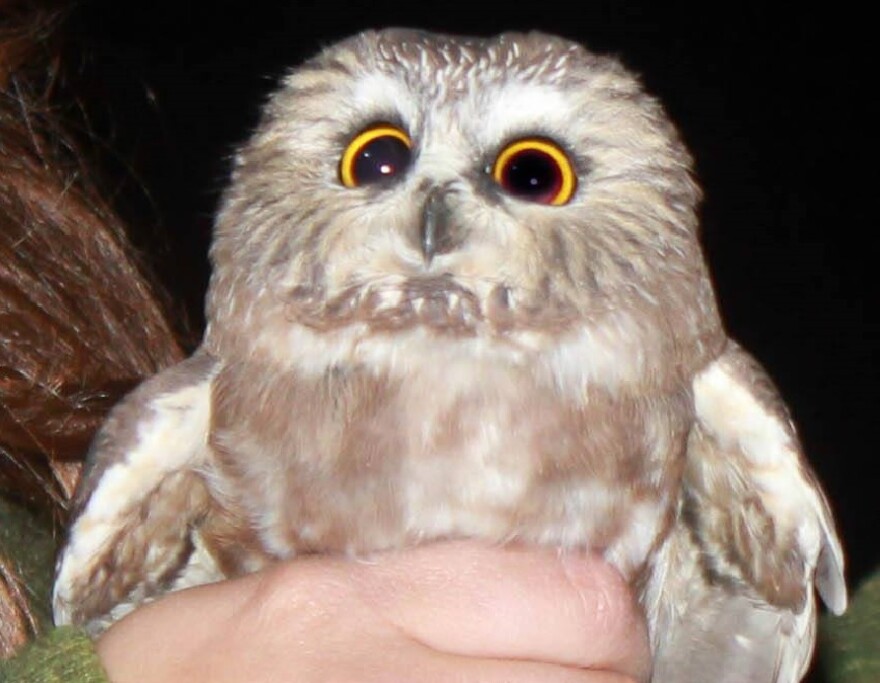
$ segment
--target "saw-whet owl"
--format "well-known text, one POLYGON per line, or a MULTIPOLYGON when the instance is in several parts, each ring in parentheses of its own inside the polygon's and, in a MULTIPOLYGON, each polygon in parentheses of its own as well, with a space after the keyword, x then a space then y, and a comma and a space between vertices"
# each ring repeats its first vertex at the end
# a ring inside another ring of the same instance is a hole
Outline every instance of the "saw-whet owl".
POLYGON ((56 621, 86 625, 95 634, 133 607, 171 590, 253 571, 280 559, 316 552, 360 556, 438 539, 472 537, 495 543, 515 541, 599 552, 630 581, 648 618, 656 682, 788 682, 802 679, 814 645, 817 589, 834 613, 846 609, 842 553, 827 502, 805 459, 785 407, 764 371, 724 330, 698 237, 698 202, 690 156, 662 108, 618 62, 562 39, 535 33, 476 39, 388 29, 363 33, 331 47, 288 74, 266 105, 254 137, 239 149, 216 222, 204 341, 193 357, 147 381, 117 406, 93 443, 66 547, 60 555, 54 597, 56 621))

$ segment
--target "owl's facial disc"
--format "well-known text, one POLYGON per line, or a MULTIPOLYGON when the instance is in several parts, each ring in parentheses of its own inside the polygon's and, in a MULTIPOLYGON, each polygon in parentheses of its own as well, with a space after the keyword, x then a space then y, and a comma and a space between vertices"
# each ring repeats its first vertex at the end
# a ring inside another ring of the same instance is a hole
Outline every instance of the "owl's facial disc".
POLYGON ((368 331, 409 328, 498 337, 520 332, 551 338, 610 315, 640 317, 703 305, 691 293, 709 291, 696 237, 698 190, 689 175, 690 159, 660 107, 620 65, 558 38, 511 34, 492 39, 461 39, 395 31, 365 34, 333 48, 287 77, 268 105, 258 131, 237 157, 233 183, 225 195, 212 254, 215 267, 208 312, 214 329, 239 315, 250 327, 302 326, 329 331, 345 328, 368 331))

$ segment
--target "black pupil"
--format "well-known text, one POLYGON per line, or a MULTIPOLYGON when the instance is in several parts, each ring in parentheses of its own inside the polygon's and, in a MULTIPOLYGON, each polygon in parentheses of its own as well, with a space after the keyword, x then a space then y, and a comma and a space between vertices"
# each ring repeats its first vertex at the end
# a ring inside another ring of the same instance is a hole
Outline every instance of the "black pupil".
POLYGON ((544 152, 537 150, 524 150, 513 155, 506 163, 502 176, 503 185, 508 192, 521 198, 536 201, 551 201, 560 190, 562 183, 562 175, 557 163, 551 156, 544 152))
POLYGON ((399 138, 389 135, 385 135, 369 142, 358 152, 353 165, 353 175, 358 184, 367 184, 394 177, 405 169, 409 164, 411 152, 408 146, 399 138))

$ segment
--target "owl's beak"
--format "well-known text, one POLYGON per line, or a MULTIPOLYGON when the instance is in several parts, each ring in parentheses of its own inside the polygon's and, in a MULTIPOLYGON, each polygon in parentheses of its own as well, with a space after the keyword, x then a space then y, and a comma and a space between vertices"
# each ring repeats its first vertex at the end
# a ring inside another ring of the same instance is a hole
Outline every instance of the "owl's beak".
POLYGON ((450 250, 453 246, 449 231, 450 215, 450 210, 446 200, 449 190, 444 188, 434 188, 429 194, 423 208, 420 237, 422 251, 426 264, 430 264, 435 254, 442 253, 450 250))

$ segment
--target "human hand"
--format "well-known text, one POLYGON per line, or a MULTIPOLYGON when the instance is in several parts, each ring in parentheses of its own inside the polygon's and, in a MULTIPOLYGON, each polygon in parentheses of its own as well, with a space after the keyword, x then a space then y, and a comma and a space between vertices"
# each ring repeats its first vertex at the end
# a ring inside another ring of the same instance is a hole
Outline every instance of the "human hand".
POLYGON ((621 683, 647 680, 650 665, 645 622, 623 579, 599 558, 538 549, 488 547, 471 542, 448 542, 377 555, 368 562, 329 557, 303 557, 245 577, 175 593, 139 609, 110 628, 98 642, 98 650, 112 683, 201 683, 263 683, 295 680, 301 683, 394 681, 443 682, 621 683))

